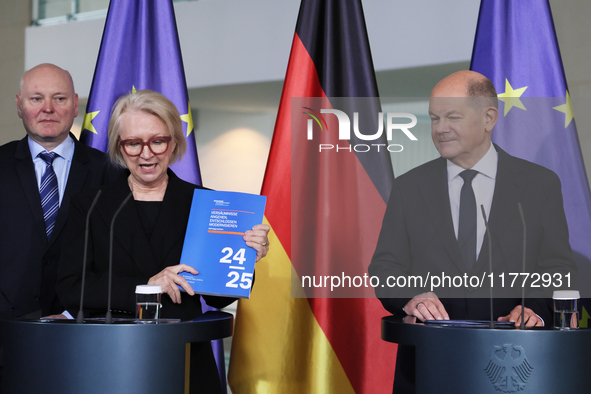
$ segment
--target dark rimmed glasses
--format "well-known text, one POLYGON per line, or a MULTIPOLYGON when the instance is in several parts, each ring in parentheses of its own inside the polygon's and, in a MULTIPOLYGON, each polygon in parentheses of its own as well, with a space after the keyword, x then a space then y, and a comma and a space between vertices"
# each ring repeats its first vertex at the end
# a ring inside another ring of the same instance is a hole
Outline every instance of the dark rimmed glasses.
POLYGON ((146 142, 140 139, 132 139, 120 140, 119 144, 123 149, 127 156, 134 157, 140 156, 145 146, 148 146, 149 150, 155 155, 160 155, 165 153, 168 149, 172 137, 168 136, 158 136, 150 139, 146 142))

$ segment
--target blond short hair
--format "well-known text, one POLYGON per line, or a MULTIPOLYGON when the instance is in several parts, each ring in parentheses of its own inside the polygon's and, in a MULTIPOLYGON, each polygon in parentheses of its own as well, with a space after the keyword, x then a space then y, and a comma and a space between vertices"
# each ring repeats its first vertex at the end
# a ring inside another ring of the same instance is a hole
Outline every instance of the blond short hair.
POLYGON ((171 157, 170 164, 174 163, 182 157, 186 151, 187 146, 182 127, 182 123, 179 112, 176 107, 171 101, 161 94, 150 90, 141 90, 134 93, 130 92, 120 97, 114 104, 108 128, 108 153, 111 161, 115 164, 126 168, 126 163, 119 147, 122 120, 122 115, 128 112, 142 112, 156 116, 165 124, 171 135, 172 139, 176 145, 171 157))

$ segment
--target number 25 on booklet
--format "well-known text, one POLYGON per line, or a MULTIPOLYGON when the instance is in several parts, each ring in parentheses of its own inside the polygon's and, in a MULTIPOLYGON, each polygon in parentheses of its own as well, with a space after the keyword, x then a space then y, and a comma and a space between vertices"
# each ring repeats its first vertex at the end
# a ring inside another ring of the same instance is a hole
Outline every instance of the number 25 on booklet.
POLYGON ((178 274, 184 277, 196 293, 232 297, 249 298, 253 280, 256 251, 247 246, 243 238, 245 232, 263 221, 266 197, 252 194, 195 189, 180 262, 194 267, 200 274, 195 275, 185 272, 178 274))

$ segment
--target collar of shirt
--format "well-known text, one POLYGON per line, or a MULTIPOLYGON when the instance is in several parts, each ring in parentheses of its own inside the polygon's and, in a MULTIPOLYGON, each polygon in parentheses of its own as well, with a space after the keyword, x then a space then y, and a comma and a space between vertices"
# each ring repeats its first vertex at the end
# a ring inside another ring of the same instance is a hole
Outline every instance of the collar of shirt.
MULTIPOLYGON (((56 153, 63 159, 69 162, 72 160, 74 151, 74 142, 69 135, 61 144, 51 151, 56 153)), ((39 153, 46 151, 46 149, 37 142, 32 139, 28 136, 28 144, 33 160, 37 159, 44 163, 45 163, 42 159, 38 157, 39 153)))
MULTIPOLYGON (((58 181, 59 199, 60 207, 63 198, 75 148, 74 142, 71 136, 68 136, 63 142, 51 151, 60 155, 53 160, 53 167, 58 181)), ((47 150, 29 137, 28 142, 29 149, 31 153, 32 158, 35 169, 35 173, 38 187, 40 187, 41 180, 47 166, 44 160, 37 155, 42 152, 47 150)))
MULTIPOLYGON (((475 181, 481 174, 493 180, 496 179, 498 160, 498 154, 493 145, 492 142, 489 149, 487 152, 472 168, 480 173, 475 177, 475 181)), ((448 182, 452 181, 458 177, 463 185, 463 181, 459 175, 465 169, 447 160, 447 166, 448 182)))

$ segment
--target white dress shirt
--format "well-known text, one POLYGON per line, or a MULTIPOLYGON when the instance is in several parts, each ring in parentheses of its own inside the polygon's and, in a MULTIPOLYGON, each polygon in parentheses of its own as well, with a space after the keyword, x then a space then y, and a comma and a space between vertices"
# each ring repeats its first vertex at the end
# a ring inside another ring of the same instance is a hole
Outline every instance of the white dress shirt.
MULTIPOLYGON (((59 195, 59 203, 61 207, 62 200, 65 190, 75 148, 74 142, 69 135, 63 142, 51 151, 59 155, 53 160, 53 168, 57 178, 59 195)), ((39 153, 47 151, 41 145, 29 137, 28 142, 29 147, 35 168, 38 189, 40 186, 41 180, 47 166, 46 162, 40 157, 38 157, 39 153)))
MULTIPOLYGON (((471 169, 478 171, 472 182, 477 208, 477 237, 476 260, 481 250, 486 229, 480 206, 483 205, 488 219, 490 214, 496 179, 498 159, 498 155, 492 143, 486 154, 471 169)), ((459 174, 465 169, 447 160, 448 187, 452 218, 456 239, 458 236, 459 218, 460 198, 461 189, 464 183, 463 179, 459 174)))

